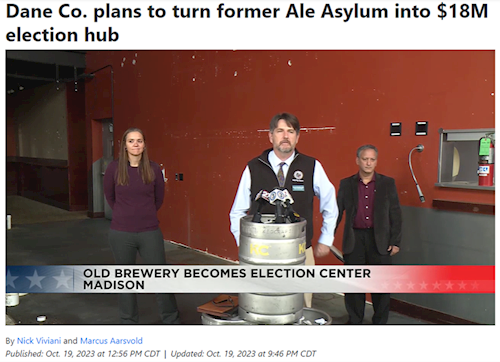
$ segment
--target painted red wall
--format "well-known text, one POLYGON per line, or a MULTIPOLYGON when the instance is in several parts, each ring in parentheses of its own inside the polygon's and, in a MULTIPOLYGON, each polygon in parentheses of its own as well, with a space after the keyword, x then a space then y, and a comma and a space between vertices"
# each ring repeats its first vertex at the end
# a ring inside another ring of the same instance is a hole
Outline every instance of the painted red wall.
MULTIPOLYGON (((164 206, 158 213, 165 238, 230 259, 237 259, 237 249, 229 229, 228 216, 240 177, 247 161, 270 146, 266 130, 273 114, 285 111, 296 114, 304 128, 336 127, 334 129, 302 131, 297 149, 320 160, 334 185, 339 186, 339 180, 356 172, 355 151, 361 144, 374 143, 379 149, 378 171, 396 178, 402 206, 431 207, 433 198, 494 204, 494 193, 490 191, 444 189, 436 187, 439 138, 438 129, 494 128, 494 51, 119 51, 119 52, 87 52, 87 72, 111 64, 114 71, 114 107, 115 141, 129 126, 137 126, 145 130, 150 158, 165 166, 169 178, 164 206), (424 205, 420 203, 407 163, 409 151, 420 142, 426 147, 423 153, 414 153, 413 167, 427 201, 424 205), (429 121, 429 135, 424 137, 414 135, 415 121, 429 121), (402 137, 389 137, 390 122, 403 122, 402 137), (184 181, 175 181, 175 173, 184 173, 184 181)), ((110 82, 96 78, 87 83, 87 120, 110 115, 109 98, 94 96, 97 91, 109 95, 110 82)), ((321 216, 316 212, 315 234, 319 234, 321 216)), ((317 262, 335 263, 333 256, 317 262)), ((334 243, 340 247, 340 234, 334 243)))

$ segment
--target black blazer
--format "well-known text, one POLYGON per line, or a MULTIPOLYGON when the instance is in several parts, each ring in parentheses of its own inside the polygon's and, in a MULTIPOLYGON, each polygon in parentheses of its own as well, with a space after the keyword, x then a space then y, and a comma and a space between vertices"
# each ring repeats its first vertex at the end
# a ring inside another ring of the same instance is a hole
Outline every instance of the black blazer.
MULTIPOLYGON (((401 241, 402 218, 398 195, 394 179, 377 173, 375 175, 374 224, 374 235, 378 251, 382 255, 390 254, 387 250, 390 245, 399 246, 401 241)), ((341 180, 337 197, 337 201, 339 212, 339 216, 337 220, 336 230, 342 219, 342 215, 344 211, 346 216, 343 238, 342 250, 344 254, 348 254, 352 252, 354 247, 354 235, 353 226, 358 207, 358 190, 359 174, 341 180)))

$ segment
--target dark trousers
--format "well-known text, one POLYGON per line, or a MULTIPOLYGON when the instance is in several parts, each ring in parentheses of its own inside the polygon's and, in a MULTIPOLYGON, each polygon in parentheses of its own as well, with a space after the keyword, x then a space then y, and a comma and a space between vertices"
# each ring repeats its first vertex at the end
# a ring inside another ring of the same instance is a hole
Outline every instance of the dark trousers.
MULTIPOLYGON (((392 262, 390 255, 381 255, 378 251, 375 242, 373 229, 354 229, 354 234, 355 238, 354 249, 351 253, 344 255, 345 265, 390 265, 392 262)), ((345 293, 345 304, 349 317, 349 324, 361 324, 363 320, 364 316, 366 297, 366 293, 345 293)), ((390 307, 390 293, 371 293, 374 311, 372 320, 373 324, 386 324, 388 320, 390 307)))
MULTIPOLYGON (((164 242, 161 230, 157 230, 137 233, 110 230, 108 236, 116 264, 125 265, 131 265, 136 264, 136 257, 138 251, 145 264, 158 265, 162 265, 166 264, 164 242)), ((161 293, 156 295, 157 301, 162 322, 165 324, 180 324, 180 320, 176 300, 174 294, 161 293)), ((120 293, 119 298, 120 318, 122 324, 137 324, 139 321, 137 298, 136 294, 132 293, 120 293)))

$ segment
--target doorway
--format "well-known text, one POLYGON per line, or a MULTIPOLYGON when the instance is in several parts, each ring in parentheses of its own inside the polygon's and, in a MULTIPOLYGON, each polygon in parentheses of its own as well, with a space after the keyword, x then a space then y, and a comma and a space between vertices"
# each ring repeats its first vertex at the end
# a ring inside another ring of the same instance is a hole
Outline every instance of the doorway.
MULTIPOLYGON (((113 129, 113 119, 102 119, 102 134, 103 150, 103 154, 101 162, 101 171, 102 185, 104 185, 103 179, 106 169, 110 163, 114 160, 114 152, 113 129)), ((104 194, 104 189, 102 193, 104 208, 104 214, 105 218, 111 220, 112 218, 112 210, 107 201, 104 194)))

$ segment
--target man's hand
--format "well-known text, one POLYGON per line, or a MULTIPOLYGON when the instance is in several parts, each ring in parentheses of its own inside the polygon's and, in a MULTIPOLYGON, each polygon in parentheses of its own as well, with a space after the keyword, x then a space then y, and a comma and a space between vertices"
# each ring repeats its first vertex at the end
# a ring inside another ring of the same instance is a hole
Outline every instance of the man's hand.
POLYGON ((329 246, 323 245, 325 244, 318 243, 314 249, 314 256, 317 257, 323 257, 329 254, 330 253, 330 249, 329 246))
POLYGON ((390 253, 390 256, 392 256, 398 253, 400 249, 398 246, 392 245, 387 249, 390 253))

